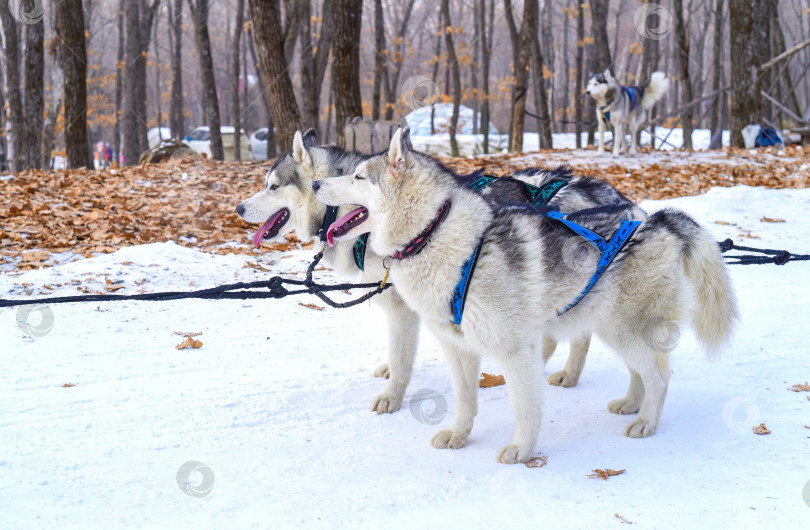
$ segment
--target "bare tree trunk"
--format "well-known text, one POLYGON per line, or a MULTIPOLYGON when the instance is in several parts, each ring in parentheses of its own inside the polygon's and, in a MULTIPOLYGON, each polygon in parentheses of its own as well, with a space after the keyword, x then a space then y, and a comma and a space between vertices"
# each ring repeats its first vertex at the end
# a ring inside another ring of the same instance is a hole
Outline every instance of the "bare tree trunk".
POLYGON ((221 134, 221 123, 215 76, 213 66, 208 28, 208 0, 196 0, 196 6, 193 0, 188 0, 193 15, 195 30, 195 35, 201 67, 203 90, 203 102, 210 135, 210 146, 212 158, 218 160, 224 160, 224 152, 221 134))
MULTIPOLYGON (((388 84, 387 102, 385 116, 385 120, 392 120, 397 100, 397 90, 399 86, 399 81, 403 67, 405 48, 406 43, 405 38, 407 29, 413 10, 415 0, 410 0, 406 5, 402 21, 398 30, 397 37, 397 42, 394 55, 394 60, 395 66, 392 78, 388 84)), ((434 75, 433 82, 437 81, 434 75)), ((439 36, 439 42, 442 36, 439 36)))
POLYGON ((374 0, 374 17, 375 39, 374 70, 372 104, 372 120, 379 121, 380 115, 381 92, 385 65, 385 33, 383 11, 382 0, 374 0))
MULTIPOLYGON (((490 118, 490 106, 489 77, 491 54, 491 27, 488 35, 486 23, 487 19, 486 10, 486 0, 477 0, 479 3, 479 18, 478 22, 481 45, 482 67, 483 102, 481 110, 481 133, 483 136, 483 151, 485 154, 489 153, 489 138, 490 130, 489 126, 490 118)), ((494 10, 494 0, 490 0, 490 23, 492 26, 492 14, 494 10)))
MULTIPOLYGON (((25 26, 25 126, 26 135, 25 140, 27 150, 25 164, 28 169, 41 169, 41 155, 43 124, 44 100, 44 49, 43 45, 44 33, 44 25, 41 21, 25 26)), ((34 0, 28 0, 28 7, 24 1, 21 6, 27 7, 26 12, 31 12, 35 7, 34 0)))
POLYGON ((441 9, 445 27, 445 42, 447 50, 449 67, 450 67, 453 87, 453 112, 449 128, 450 140, 451 154, 455 157, 459 156, 459 149, 456 137, 460 106, 461 92, 460 71, 452 35, 453 31, 449 8, 449 0, 442 0, 441 9))
POLYGON ((767 45, 769 19, 767 10, 770 6, 770 1, 744 0, 730 0, 729 5, 730 48, 736 57, 731 62, 731 112, 730 121, 731 147, 743 147, 744 143, 741 131, 746 125, 759 123, 762 115, 762 98, 760 94, 761 82, 757 75, 759 66, 762 62, 762 47, 767 45))
POLYGON ((137 63, 140 53, 139 38, 140 8, 141 2, 131 0, 126 2, 125 21, 126 27, 124 99, 123 132, 122 130, 124 163, 128 165, 137 163, 140 154, 145 148, 141 143, 141 138, 138 132, 139 124, 138 107, 137 102, 138 94, 136 89, 138 72, 137 63))
POLYGON ((251 35, 247 36, 248 46, 257 76, 259 90, 262 102, 265 108, 268 129, 267 140, 267 158, 271 159, 277 156, 278 149, 275 131, 275 126, 267 98, 267 94, 264 88, 263 76, 259 72, 259 63, 255 47, 255 39, 252 32, 251 35))
POLYGON ((27 153, 25 146, 25 119, 21 92, 20 59, 21 53, 19 45, 18 25, 8 9, 0 6, 0 20, 2 24, 2 43, 4 54, 3 74, 4 80, 4 90, 8 105, 5 135, 7 139, 7 160, 12 171, 20 171, 24 170, 27 153))
POLYGON ((116 65, 115 98, 115 119, 113 135, 113 139, 114 161, 118 164, 121 159, 121 149, 122 137, 121 130, 123 99, 124 95, 123 92, 125 71, 124 66, 125 40, 125 0, 120 0, 117 16, 118 30, 118 45, 116 65))
POLYGON ((254 24, 254 33, 258 54, 260 70, 273 122, 268 133, 268 158, 270 154, 270 135, 275 125, 278 145, 282 152, 290 151, 295 131, 301 127, 301 120, 284 53, 284 42, 282 37, 280 11, 278 0, 271 1, 249 0, 250 9, 254 24))
MULTIPOLYGON (((441 47, 443 32, 444 34, 441 12, 438 17, 437 32, 437 37, 434 56, 434 61, 432 75, 432 83, 436 86, 439 67, 441 60, 441 47)), ((431 110, 430 127, 431 135, 436 134, 435 123, 435 101, 431 105, 431 110)))
POLYGON ((59 8, 56 15, 56 24, 57 38, 63 46, 63 59, 65 86, 70 88, 65 90, 65 139, 67 155, 67 164, 68 168, 93 167, 89 142, 86 113, 87 105, 87 57, 82 0, 59 0, 59 8))
POLYGON ((591 0, 591 18, 594 37, 594 47, 596 51, 596 61, 597 71, 601 72, 608 68, 612 65, 611 53, 609 45, 607 30, 607 20, 609 0, 591 0))
MULTIPOLYGON (((641 65, 640 83, 646 83, 650 80, 651 75, 659 66, 659 39, 655 38, 645 38, 643 42, 643 49, 641 65)), ((650 131, 651 143, 651 147, 655 148, 655 127, 653 124, 650 131)), ((657 108, 655 105, 649 112, 649 119, 652 120, 657 113, 657 108)), ((641 130, 639 130, 636 140, 638 146, 640 144, 641 130)), ((658 4, 660 0, 650 0, 649 4, 658 4)), ((660 15, 658 15, 659 20, 660 25, 660 15)))
MULTIPOLYGON (((323 81, 327 67, 334 34, 333 14, 333 9, 331 0, 324 0, 322 6, 321 12, 322 20, 319 30, 319 37, 317 41, 317 51, 315 54, 315 62, 314 67, 315 77, 315 81, 311 88, 312 94, 312 99, 316 104, 317 108, 320 104, 323 81)), ((327 124, 321 136, 327 136, 329 125, 327 124)), ((319 113, 316 117, 319 123, 319 113)))
POLYGON ((533 41, 537 36, 537 3, 530 0, 524 4, 524 13, 520 31, 519 33, 514 18, 512 5, 510 0, 504 0, 505 13, 512 43, 514 83, 513 87, 512 108, 512 122, 510 140, 510 151, 519 152, 523 151, 523 140, 525 124, 525 111, 528 75, 528 67, 533 49, 533 41))
MULTIPOLYGON (((681 104, 689 103, 693 100, 691 81, 689 70, 689 53, 688 30, 684 21, 683 4, 683 0, 674 0, 673 6, 675 23, 674 26, 678 58, 679 58, 679 75, 682 88, 682 93, 681 104)), ((692 149, 693 113, 692 106, 687 109, 681 115, 683 130, 683 149, 692 149)))
POLYGON ((298 12, 295 7, 295 2, 307 1, 305 0, 284 0, 284 21, 282 33, 285 37, 283 42, 285 59, 287 64, 291 64, 293 60, 293 56, 296 42, 298 38, 299 29, 298 18, 298 12))
MULTIPOLYGON (((786 51, 786 45, 784 35, 780 21, 778 8, 771 11, 771 29, 772 41, 771 52, 774 57, 786 51)), ((792 90, 794 86, 789 66, 790 63, 786 61, 783 67, 784 71, 785 80, 775 83, 779 92, 783 82, 785 85, 785 89, 790 92, 789 101, 785 101, 785 105, 790 105, 795 113, 800 116, 802 113, 795 90, 792 90)), ((776 98, 782 102, 782 96, 776 98)))
POLYGON ((584 48, 585 46, 584 11, 580 3, 576 0, 575 7, 577 11, 577 38, 575 96, 575 121, 576 147, 581 149, 582 145, 581 138, 583 130, 582 124, 583 118, 584 76, 584 48))
POLYGON ((147 135, 148 127, 147 102, 147 72, 148 54, 153 23, 155 19, 155 15, 161 0, 153 0, 152 5, 147 7, 147 0, 129 0, 140 2, 138 36, 138 53, 136 57, 135 96, 135 106, 137 118, 137 131, 141 152, 149 148, 147 135))
POLYGON ((240 55, 240 43, 244 22, 243 14, 244 12, 244 0, 237 0, 235 22, 234 35, 232 45, 232 74, 231 78, 232 82, 231 91, 232 102, 233 124, 235 130, 234 145, 236 161, 241 161, 241 119, 239 89, 240 55))
MULTIPOLYGON (((723 58, 725 46, 725 42, 723 38, 723 28, 725 21, 723 16, 724 4, 724 0, 716 0, 714 13, 713 50, 713 67, 712 90, 717 91, 720 87, 720 82, 724 63, 723 58)), ((725 93, 718 97, 717 102, 711 102, 712 108, 710 123, 710 129, 713 135, 717 133, 719 126, 721 101, 727 97, 725 93)))
POLYGON ((316 45, 312 34, 311 21, 311 11, 310 0, 299 0, 298 5, 298 21, 300 25, 299 33, 301 46, 301 81, 302 124, 304 129, 315 128, 319 127, 318 99, 320 92, 319 87, 316 87, 316 64, 313 49, 316 45))
POLYGON ((539 116, 546 117, 549 121, 545 122, 537 118, 537 127, 539 138, 539 149, 552 149, 552 125, 553 113, 549 107, 544 76, 544 59, 541 50, 537 32, 538 22, 536 18, 538 11, 538 0, 526 0, 524 6, 524 26, 528 25, 531 48, 533 68, 532 76, 534 81, 535 103, 535 111, 539 116), (526 20, 530 15, 534 20, 526 20))
POLYGON ((169 120, 173 138, 183 139, 184 135, 183 94, 182 64, 183 16, 183 0, 174 0, 174 13, 172 13, 171 6, 169 2, 169 14, 171 22, 170 26, 170 30, 174 40, 172 52, 172 80, 170 100, 169 120))
MULTIPOLYGON (((478 88, 478 69, 480 68, 479 55, 479 47, 473 44, 472 56, 470 64, 470 77, 472 92, 472 106, 473 114, 472 133, 476 136, 479 132, 480 104, 480 96, 478 88)), ((479 13, 480 7, 477 1, 473 0, 473 43, 479 42, 481 38, 478 22, 480 17, 479 13)))
POLYGON ((362 14, 362 0, 335 0, 333 13, 335 33, 335 37, 333 45, 333 54, 332 77, 336 119, 337 141, 338 145, 343 146, 345 142, 344 133, 344 127, 348 119, 362 116, 362 110, 360 86, 360 41, 362 14))
MULTIPOLYGON (((55 136, 55 131, 56 125, 62 106, 64 95, 64 74, 61 53, 63 48, 52 44, 49 48, 49 54, 51 58, 50 81, 51 88, 47 111, 43 127, 43 135, 41 147, 41 167, 46 169, 50 167, 51 157, 55 136)), ((116 117, 116 126, 118 121, 116 117)))

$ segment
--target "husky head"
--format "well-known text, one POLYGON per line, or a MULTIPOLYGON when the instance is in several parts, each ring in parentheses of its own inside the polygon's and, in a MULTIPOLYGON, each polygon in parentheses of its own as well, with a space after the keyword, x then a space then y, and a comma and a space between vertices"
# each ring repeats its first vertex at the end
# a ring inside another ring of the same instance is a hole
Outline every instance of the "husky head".
POLYGON ((372 235, 370 245, 375 252, 381 255, 388 255, 400 249, 421 232, 452 193, 451 171, 429 156, 414 150, 410 141, 409 128, 396 130, 391 140, 388 151, 370 158, 357 166, 353 173, 339 177, 315 181, 313 185, 317 199, 331 206, 352 205, 359 206, 333 223, 326 234, 330 245, 337 241, 352 238, 369 231, 372 235))
POLYGON ((251 223, 263 223, 252 239, 257 248, 263 240, 283 240, 283 236, 294 229, 299 238, 305 241, 315 236, 320 229, 325 209, 315 198, 312 192, 312 181, 333 176, 337 170, 334 166, 335 161, 343 155, 342 151, 334 148, 317 146, 316 134, 313 128, 302 135, 300 131, 295 132, 292 151, 280 157, 266 174, 264 187, 257 193, 237 206, 236 211, 245 220, 251 223))
POLYGON ((586 85, 586 93, 599 103, 600 105, 604 105, 614 97, 619 86, 617 81, 612 76, 608 68, 603 73, 593 74, 586 85))

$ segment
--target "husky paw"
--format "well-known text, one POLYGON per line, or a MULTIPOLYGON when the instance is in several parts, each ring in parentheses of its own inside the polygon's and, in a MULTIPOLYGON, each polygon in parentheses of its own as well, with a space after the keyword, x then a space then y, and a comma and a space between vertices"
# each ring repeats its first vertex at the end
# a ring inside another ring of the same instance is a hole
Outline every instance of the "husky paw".
POLYGON ((533 454, 533 448, 528 448, 512 443, 510 443, 503 447, 498 454, 497 459, 498 463, 511 464, 522 463, 531 459, 533 454))
POLYGON ((632 402, 625 398, 621 398, 610 401, 608 404, 608 411, 618 414, 633 414, 638 412, 640 408, 640 404, 632 402))
POLYGON ((576 385, 578 381, 578 378, 570 374, 564 370, 556 372, 549 376, 548 381, 551 385, 566 387, 572 387, 576 385))
POLYGON ((640 419, 638 419, 628 424, 625 430, 625 436, 633 438, 645 438, 653 435, 656 431, 656 427, 640 419))
POLYGON ((460 433, 452 431, 451 429, 444 429, 435 434, 432 439, 431 442, 434 448, 443 449, 460 449, 466 445, 466 436, 462 436, 460 433))
POLYGON ((373 373, 374 377, 380 377, 386 379, 388 379, 390 375, 389 368, 387 363, 383 363, 376 368, 373 373))
POLYGON ((380 414, 385 413, 393 413, 400 409, 403 400, 403 396, 396 396, 385 393, 382 393, 373 399, 370 409, 380 414))

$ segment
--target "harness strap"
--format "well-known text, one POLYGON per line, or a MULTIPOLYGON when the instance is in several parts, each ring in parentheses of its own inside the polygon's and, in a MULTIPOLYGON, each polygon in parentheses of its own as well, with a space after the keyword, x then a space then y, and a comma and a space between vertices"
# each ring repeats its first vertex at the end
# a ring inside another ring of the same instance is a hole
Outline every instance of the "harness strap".
POLYGON ((366 251, 367 245, 367 241, 370 234, 368 233, 364 233, 358 238, 353 247, 353 255, 354 261, 359 270, 364 271, 364 262, 366 251))
POLYGON ((540 187, 526 183, 524 184, 532 197, 531 203, 536 206, 545 205, 555 196, 557 192, 569 183, 569 181, 564 179, 559 180, 554 180, 547 183, 540 187))
POLYGON ((468 184, 469 189, 480 192, 488 186, 497 180, 497 177, 489 175, 482 175, 477 178, 468 184))
POLYGON ((334 206, 327 206, 325 215, 323 220, 321 229, 319 230, 318 235, 321 241, 325 243, 327 242, 327 233, 329 228, 335 221, 337 217, 338 207, 334 206))
POLYGON ((588 293, 600 278, 619 252, 626 244, 640 225, 641 221, 632 221, 622 220, 619 227, 610 240, 606 242, 602 237, 588 229, 565 219, 559 212, 547 212, 546 217, 560 221, 601 251, 601 256, 593 275, 581 293, 561 311, 556 312, 558 317, 578 304, 588 293))
POLYGON ((461 279, 454 288, 453 295, 451 302, 451 311, 453 315, 453 322, 456 324, 461 324, 462 320, 463 311, 470 282, 472 276, 477 262, 482 242, 479 241, 470 257, 466 260, 461 269, 461 279))

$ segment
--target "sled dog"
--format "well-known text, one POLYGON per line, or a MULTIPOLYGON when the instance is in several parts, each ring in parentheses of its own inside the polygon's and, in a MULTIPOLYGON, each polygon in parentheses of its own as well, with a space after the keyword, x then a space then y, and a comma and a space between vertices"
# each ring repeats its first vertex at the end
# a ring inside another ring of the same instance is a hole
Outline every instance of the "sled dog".
POLYGON ((603 73, 593 75, 587 84, 586 91, 595 101, 597 106, 596 113, 599 134, 598 143, 598 154, 604 154, 604 135, 606 124, 610 123, 614 131, 613 156, 618 157, 623 151, 625 139, 625 125, 629 125, 631 135, 630 150, 631 155, 636 154, 636 139, 638 128, 647 119, 647 112, 666 94, 670 83, 663 72, 654 72, 646 86, 622 86, 611 74, 608 68, 603 73))
POLYGON ((369 231, 370 250, 390 263, 391 279, 400 295, 439 339, 450 366, 457 409, 451 424, 431 438, 435 448, 461 448, 466 444, 476 414, 480 356, 494 356, 503 371, 516 424, 513 440, 500 450, 496 460, 505 463, 525 462, 533 457, 542 418, 543 358, 538 346, 544 334, 555 339, 578 339, 595 333, 622 357, 631 373, 627 395, 608 403, 610 412, 639 415, 625 427, 625 436, 640 438, 654 434, 658 426, 670 376, 668 357, 673 345, 661 332, 690 325, 709 356, 717 356, 729 341, 737 318, 736 300, 719 248, 708 232, 683 212, 668 208, 639 221, 633 219, 632 206, 621 204, 590 209, 566 215, 551 208, 520 204, 495 208, 436 160, 412 148, 407 128, 396 131, 387 152, 364 161, 349 175, 313 181, 316 198, 331 206, 360 205, 330 225, 327 238, 337 244, 369 231), (566 248, 583 238, 601 244, 586 256, 566 257, 566 248), (604 256, 611 256, 608 267, 601 267, 604 256))
MULTIPOLYGON (((349 173, 370 157, 335 147, 318 146, 315 131, 311 129, 304 134, 296 132, 292 151, 280 157, 267 173, 264 187, 257 193, 237 206, 237 213, 248 222, 262 224, 252 240, 257 247, 262 241, 283 239, 284 235, 293 230, 301 241, 316 240, 323 235, 326 206, 315 199, 311 182, 349 173)), ((528 168, 496 180, 477 192, 492 206, 514 203, 527 203, 533 200, 528 184, 539 190, 551 191, 545 202, 565 211, 574 211, 601 205, 626 204, 631 207, 635 218, 643 218, 645 214, 612 186, 605 181, 573 175, 569 168, 562 166, 555 169, 528 168)), ((388 324, 388 362, 377 367, 374 374, 388 379, 386 389, 371 402, 371 409, 379 413, 392 413, 400 409, 410 379, 418 341, 419 317, 403 302, 394 285, 373 299, 383 308, 388 324)), ((325 250, 323 261, 341 275, 361 275, 363 284, 378 281, 384 276, 383 259, 368 247, 368 237, 344 238, 325 250)), ((567 387, 576 385, 583 369, 590 342, 590 335, 574 338, 570 345, 570 353, 564 369, 549 375, 549 383, 567 387)), ((557 341, 548 335, 543 341, 543 357, 547 360, 556 349, 557 341)), ((468 185, 483 175, 479 172, 465 176, 454 175, 462 185, 468 185)), ((573 256, 577 253, 586 252, 581 242, 565 250, 573 256)), ((353 208, 343 207, 338 210, 338 217, 347 213, 353 208)))

